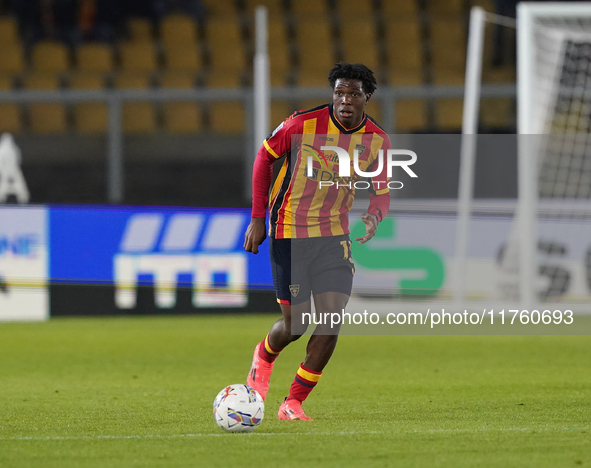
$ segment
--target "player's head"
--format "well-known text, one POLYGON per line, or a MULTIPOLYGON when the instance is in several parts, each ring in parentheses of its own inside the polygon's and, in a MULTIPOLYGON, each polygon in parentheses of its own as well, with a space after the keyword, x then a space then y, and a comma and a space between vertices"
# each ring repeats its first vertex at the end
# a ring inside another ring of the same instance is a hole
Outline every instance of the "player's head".
POLYGON ((342 62, 335 65, 330 71, 328 77, 329 82, 333 90, 333 102, 335 115, 344 126, 348 128, 352 128, 358 125, 362 121, 365 106, 378 85, 372 71, 366 66, 362 64, 353 64, 342 62))

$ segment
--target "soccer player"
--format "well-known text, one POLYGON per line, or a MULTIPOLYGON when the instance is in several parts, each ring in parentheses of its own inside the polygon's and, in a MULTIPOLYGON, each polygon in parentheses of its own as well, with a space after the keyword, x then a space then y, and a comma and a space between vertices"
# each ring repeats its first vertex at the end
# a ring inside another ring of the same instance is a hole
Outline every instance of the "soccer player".
MULTIPOLYGON (((365 172, 377 172, 381 149, 385 151, 391 146, 388 136, 364 110, 376 88, 376 81, 372 71, 362 64, 339 63, 329 71, 328 80, 333 90, 332 103, 295 113, 285 120, 264 142, 257 155, 253 170, 252 218, 245 235, 244 250, 257 254, 259 245, 266 239, 266 211, 269 206, 269 235, 271 263, 275 290, 283 317, 274 323, 264 340, 256 345, 247 383, 266 398, 274 362, 284 348, 303 334, 307 328, 301 317, 310 312, 312 294, 317 313, 342 313, 350 297, 354 271, 348 225, 348 213, 351 208, 358 176, 351 170, 351 179, 340 179, 338 160, 335 153, 323 152, 320 146, 336 146, 346 149, 352 157, 357 150, 360 169, 365 172), (283 157, 284 161, 271 191, 272 165, 283 157), (307 167, 312 160, 312 171, 307 167)), ((304 412, 301 405, 316 385, 336 346, 339 329, 330 329, 325 325, 318 325, 308 341, 305 358, 297 372, 287 397, 279 409, 278 418, 284 420, 312 420, 304 412)), ((369 208, 361 217, 365 224, 366 235, 355 239, 361 244, 370 240, 376 233, 378 224, 388 212, 390 200, 386 174, 384 169, 372 178, 369 208)))

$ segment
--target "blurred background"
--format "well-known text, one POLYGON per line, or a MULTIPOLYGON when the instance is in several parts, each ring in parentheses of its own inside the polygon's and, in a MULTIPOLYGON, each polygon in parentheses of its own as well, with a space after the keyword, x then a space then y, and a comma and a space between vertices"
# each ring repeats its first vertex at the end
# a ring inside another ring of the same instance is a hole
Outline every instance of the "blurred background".
MULTIPOLYGON (((255 145, 252 139, 252 96, 254 37, 254 11, 257 4, 267 6, 272 95, 270 131, 293 111, 328 102, 331 97, 326 72, 339 60, 368 64, 378 77, 378 89, 367 110, 390 134, 459 133, 461 126, 469 10, 476 5, 507 16, 515 16, 515 2, 504 0, 234 0, 4 0, 0 2, 0 132, 11 132, 22 151, 22 168, 33 203, 112 203, 199 206, 248 207, 245 166, 251 162, 255 145), (120 193, 109 187, 108 176, 114 152, 122 159, 120 193), (109 100, 109 95, 96 92, 140 91, 141 100, 109 100), (61 91, 53 100, 22 96, 24 91, 61 91), (170 89, 194 92, 192 99, 171 98, 170 89), (220 173, 234 189, 219 190, 220 173), (86 102, 81 91, 90 91, 86 102)), ((487 23, 483 63, 483 91, 480 122, 480 133, 515 133, 515 30, 487 23)), ((426 155, 420 162, 428 170, 421 172, 422 191, 408 190, 395 196, 415 198, 456 198, 459 156, 443 165, 426 155)), ((506 152, 497 155, 493 164, 477 167, 476 197, 516 197, 514 177, 504 177, 517 166, 512 143, 506 152)))

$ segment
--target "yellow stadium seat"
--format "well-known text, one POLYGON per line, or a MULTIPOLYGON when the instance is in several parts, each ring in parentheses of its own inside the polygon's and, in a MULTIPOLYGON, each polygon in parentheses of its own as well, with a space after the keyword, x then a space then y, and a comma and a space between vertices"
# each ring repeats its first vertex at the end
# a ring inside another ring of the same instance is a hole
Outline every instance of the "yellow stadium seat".
POLYGON ((160 30, 161 39, 164 45, 168 47, 183 46, 193 44, 197 44, 198 41, 195 21, 189 16, 177 14, 172 14, 167 16, 161 21, 160 30))
POLYGON ((376 38, 376 29, 372 17, 361 17, 354 21, 345 21, 341 22, 341 38, 345 61, 352 63, 362 63, 369 67, 372 71, 377 72, 379 64, 378 55, 378 48, 376 38))
POLYGON ((268 18, 271 19, 280 17, 283 13, 282 0, 246 0, 246 8, 249 14, 253 15, 255 10, 256 6, 262 5, 267 7, 268 18))
MULTIPOLYGON (((373 14, 372 0, 337 0, 337 8, 342 22, 352 22, 360 18, 371 18, 373 14)), ((345 32, 344 28, 342 28, 343 38, 345 32)))
MULTIPOLYGON (((201 111, 198 104, 193 101, 173 101, 171 102, 165 102, 163 106, 164 124, 167 131, 171 133, 192 133, 199 132, 202 127, 202 122, 201 111)), ((179 89, 189 89, 195 87, 194 78, 191 74, 184 74, 176 72, 174 73, 168 73, 163 76, 161 83, 162 88, 179 89)))
POLYGON ((488 12, 493 13, 495 12, 495 1, 493 0, 472 0, 469 2, 469 6, 471 7, 475 6, 479 6, 488 12))
POLYGON ((153 28, 151 22, 145 18, 136 17, 128 19, 127 26, 129 36, 132 41, 149 42, 153 40, 153 28))
POLYGON ((366 114, 368 115, 378 122, 379 125, 382 125, 382 119, 381 106, 380 102, 376 99, 370 99, 369 103, 366 105, 365 110, 366 114))
POLYGON ((403 17, 412 17, 414 14, 415 18, 418 12, 418 4, 417 0, 387 0, 382 2, 382 9, 380 13, 383 14, 386 21, 386 27, 389 27, 388 23, 391 21, 399 21, 403 17))
POLYGON ((16 20, 11 16, 2 16, 0 19, 0 44, 3 47, 9 44, 16 44, 20 42, 18 30, 18 26, 16 20))
POLYGON ((271 85, 276 86, 285 86, 290 69, 291 62, 290 61, 287 37, 287 32, 283 20, 276 18, 270 18, 268 25, 268 43, 270 62, 271 85))
POLYGON ((514 100, 511 98, 482 98, 480 104, 480 120, 481 124, 490 127, 495 127, 499 128, 512 127, 516 126, 516 109, 514 100))
POLYGON ((79 46, 76 51, 77 68, 84 71, 99 72, 103 72, 103 73, 112 71, 114 66, 113 55, 113 51, 109 45, 101 43, 86 43, 79 46))
POLYGON ((447 14, 454 15, 461 14, 464 9, 464 0, 426 0, 426 4, 428 12, 432 14, 447 14))
POLYGON ((482 73, 482 83, 516 83, 516 69, 512 66, 506 66, 501 68, 483 68, 482 73))
POLYGON ((400 68, 405 69, 420 69, 422 65, 422 54, 420 28, 418 20, 409 18, 406 20, 402 20, 395 22, 391 22, 387 24, 385 33, 386 47, 388 56, 389 68, 395 70, 400 68))
MULTIPOLYGON (((209 104, 209 120, 210 128, 213 132, 220 133, 234 134, 244 132, 245 128, 245 120, 244 107, 242 102, 214 102, 209 104)), ((225 74, 215 75, 211 74, 208 78, 207 85, 210 88, 215 88, 238 87, 240 83, 237 76, 225 74)))
MULTIPOLYGON (((59 102, 52 102, 50 103, 32 103, 28 106, 30 126, 32 131, 38 133, 62 133, 66 131, 67 124, 66 115, 66 110, 63 104, 59 102)), ((58 90, 59 79, 57 75, 48 73, 35 73, 24 78, 23 82, 25 89, 34 90, 58 90)))
POLYGON ((275 129, 278 125, 291 115, 294 112, 290 112, 291 107, 288 102, 284 101, 275 101, 275 100, 271 102, 271 110, 270 123, 271 129, 275 129))
POLYGON ((432 56, 433 70, 445 69, 459 71, 463 71, 465 67, 466 55, 466 34, 464 21, 459 18, 440 18, 434 19, 431 23, 431 34, 432 56))
POLYGON ((328 94, 326 99, 310 99, 302 101, 299 104, 299 110, 305 110, 312 109, 319 106, 323 105, 328 104, 332 101, 330 95, 328 94))
POLYGON ((388 69, 387 81, 390 86, 416 86, 421 85, 423 81, 423 77, 421 69, 406 69, 398 67, 388 69))
POLYGON ((462 126, 463 102, 463 98, 442 98, 435 101, 435 123, 438 129, 452 131, 460 131, 462 126))
POLYGON ((298 21, 301 19, 316 20, 322 20, 326 19, 328 8, 327 0, 291 0, 291 12, 296 15, 298 21))
POLYGON ((427 114, 425 102, 419 99, 410 99, 408 100, 399 100, 396 104, 395 111, 396 125, 396 129, 398 133, 410 132, 424 130, 427 126, 427 114))
POLYGON ((200 52, 195 42, 181 45, 167 47, 165 51, 165 62, 167 70, 172 70, 196 73, 200 68, 200 52))
POLYGON ((152 42, 127 42, 121 46, 121 65, 123 70, 137 72, 152 72, 156 70, 157 66, 156 56, 154 46, 152 42))
POLYGON ((236 0, 201 0, 207 8, 208 14, 211 17, 228 17, 236 14, 236 0))
POLYGON ((310 70, 304 73, 300 73, 298 80, 298 85, 304 87, 325 87, 329 90, 328 73, 328 68, 324 69, 310 70))
MULTIPOLYGON (((123 106, 123 129, 125 133, 143 133, 155 131, 156 126, 156 119, 154 107, 150 102, 126 102, 123 106)), ((149 83, 147 75, 130 72, 123 72, 118 75, 115 80, 115 86, 119 89, 148 89, 149 83)))
MULTIPOLYGON (((103 133, 107 131, 108 125, 108 108, 105 103, 97 102, 87 102, 74 104, 74 123, 76 131, 83 133, 103 133)), ((74 74, 70 81, 70 88, 78 90, 99 90, 104 88, 104 79, 101 73, 85 72, 74 74)))
POLYGON ((69 68, 69 52, 66 46, 61 43, 53 41, 42 41, 33 46, 32 57, 32 63, 33 67, 36 72, 61 73, 67 71, 69 68))
POLYGON ((296 31, 299 48, 300 71, 298 81, 300 85, 310 76, 326 76, 329 70, 335 62, 332 37, 328 21, 324 20, 313 20, 305 21, 301 20, 296 26, 296 31))
MULTIPOLYGON (((19 105, 12 103, 0 103, 0 133, 4 132, 17 133, 22 132, 22 124, 19 105)), ((9 77, 0 75, 0 91, 9 91, 12 87, 12 79, 9 77)))
POLYGON ((218 19, 210 18, 207 23, 206 27, 210 53, 211 63, 211 67, 214 72, 224 71, 228 73, 238 74, 242 73, 245 69, 246 62, 243 47, 243 42, 239 24, 236 18, 230 18, 218 19))
POLYGON ((7 75, 15 75, 21 73, 24 68, 24 60, 22 46, 16 43, 11 43, 0 46, 0 73, 7 75))
POLYGON ((464 70, 458 70, 443 68, 433 68, 433 83, 439 85, 453 85, 460 86, 464 84, 465 79, 465 75, 464 70))

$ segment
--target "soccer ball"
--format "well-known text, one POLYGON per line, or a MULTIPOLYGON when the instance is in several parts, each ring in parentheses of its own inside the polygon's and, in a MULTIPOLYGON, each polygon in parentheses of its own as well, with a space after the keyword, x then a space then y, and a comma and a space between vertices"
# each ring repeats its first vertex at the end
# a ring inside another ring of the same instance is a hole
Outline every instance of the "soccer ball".
POLYGON ((264 403, 260 394, 254 389, 243 384, 234 384, 226 387, 219 392, 214 401, 213 406, 213 416, 218 426, 224 430, 230 432, 249 432, 255 430, 260 424, 264 416, 264 403))

